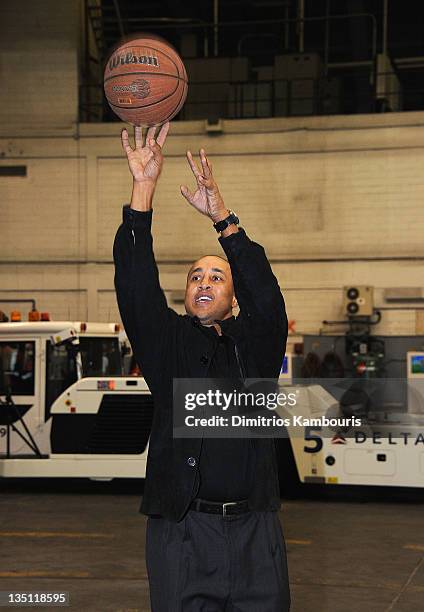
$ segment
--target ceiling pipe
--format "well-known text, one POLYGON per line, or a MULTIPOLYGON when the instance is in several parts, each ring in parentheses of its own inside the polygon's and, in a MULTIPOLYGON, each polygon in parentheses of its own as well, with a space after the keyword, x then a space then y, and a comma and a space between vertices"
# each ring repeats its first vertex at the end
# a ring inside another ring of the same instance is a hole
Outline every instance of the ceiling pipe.
POLYGON ((121 37, 125 37, 125 30, 124 28, 122 19, 118 0, 113 0, 113 2, 118 21, 118 24, 121 37))
POLYGON ((299 53, 304 53, 304 28, 305 6, 305 0, 299 0, 298 9, 298 17, 299 21, 298 24, 298 28, 299 38, 298 36, 299 44, 299 53))
POLYGON ((213 6, 213 10, 214 32, 214 56, 217 57, 218 55, 218 37, 219 31, 218 31, 219 9, 219 0, 213 0, 214 5, 213 6))
POLYGON ((388 0, 383 0, 383 34, 382 41, 383 39, 382 48, 382 52, 384 56, 387 56, 388 46, 388 39, 387 35, 388 27, 388 0))

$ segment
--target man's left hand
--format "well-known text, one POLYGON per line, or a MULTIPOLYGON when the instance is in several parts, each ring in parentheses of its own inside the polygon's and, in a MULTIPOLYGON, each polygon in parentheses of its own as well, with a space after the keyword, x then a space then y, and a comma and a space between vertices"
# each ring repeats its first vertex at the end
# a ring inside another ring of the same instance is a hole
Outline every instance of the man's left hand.
POLYGON ((190 151, 187 151, 187 159, 197 183, 197 190, 193 193, 185 186, 181 186, 181 193, 192 206, 201 213, 211 218, 214 223, 227 217, 229 212, 225 207, 224 202, 212 173, 212 165, 205 153, 204 149, 200 149, 200 153, 201 171, 198 167, 190 151))

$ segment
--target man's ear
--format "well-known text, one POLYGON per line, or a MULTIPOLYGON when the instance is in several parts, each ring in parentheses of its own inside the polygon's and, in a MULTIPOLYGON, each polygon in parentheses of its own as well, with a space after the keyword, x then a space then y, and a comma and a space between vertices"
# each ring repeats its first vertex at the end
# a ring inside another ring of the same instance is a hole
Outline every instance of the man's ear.
POLYGON ((236 308, 238 305, 237 298, 236 300, 235 296, 233 296, 232 303, 232 308, 236 308))

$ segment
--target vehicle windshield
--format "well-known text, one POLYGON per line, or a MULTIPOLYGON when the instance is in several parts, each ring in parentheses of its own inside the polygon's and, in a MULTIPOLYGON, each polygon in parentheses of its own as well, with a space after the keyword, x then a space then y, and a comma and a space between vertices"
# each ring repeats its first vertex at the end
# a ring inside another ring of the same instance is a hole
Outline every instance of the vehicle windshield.
POLYGON ((83 376, 119 376, 123 374, 122 363, 119 341, 118 337, 83 337, 79 336, 79 345, 82 361, 83 376))
POLYGON ((0 341, 0 395, 4 395, 10 393, 13 395, 34 395, 34 375, 35 365, 34 361, 35 343, 32 341, 0 341))

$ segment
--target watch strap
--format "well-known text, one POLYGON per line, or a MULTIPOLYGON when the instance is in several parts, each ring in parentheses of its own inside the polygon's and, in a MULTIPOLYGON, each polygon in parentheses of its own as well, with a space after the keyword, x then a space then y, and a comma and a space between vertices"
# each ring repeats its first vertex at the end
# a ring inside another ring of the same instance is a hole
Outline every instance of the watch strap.
POLYGON ((226 218, 215 223, 213 225, 217 232, 221 232, 225 230, 229 225, 234 224, 238 225, 239 223, 239 219, 236 214, 232 211, 230 209, 229 213, 231 213, 226 218))

